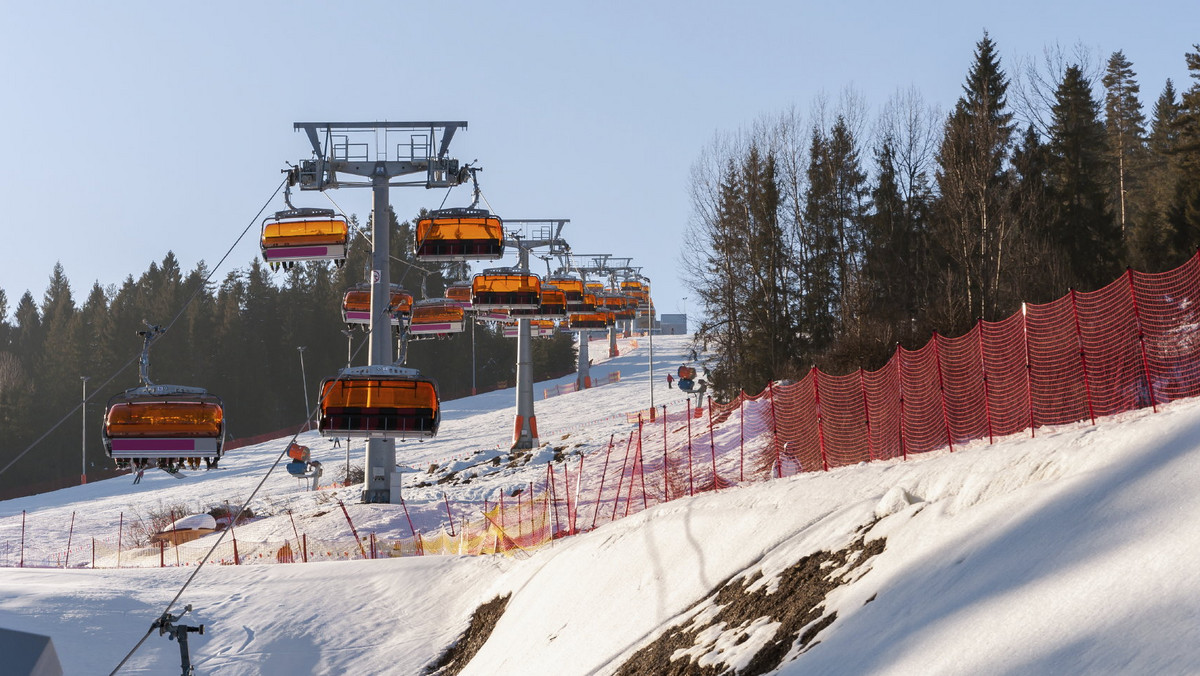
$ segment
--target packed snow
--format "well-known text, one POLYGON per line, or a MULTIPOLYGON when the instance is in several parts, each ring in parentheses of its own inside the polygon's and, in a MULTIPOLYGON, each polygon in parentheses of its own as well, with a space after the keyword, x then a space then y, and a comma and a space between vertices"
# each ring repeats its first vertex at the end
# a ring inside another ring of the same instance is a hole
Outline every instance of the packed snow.
MULTIPOLYGON (((110 673, 170 604, 193 606, 180 622, 206 626, 189 640, 197 674, 421 674, 465 632, 476 607, 511 594, 493 632, 462 674, 610 674, 673 628, 695 628, 695 642, 672 655, 731 673, 746 666, 779 624, 765 613, 729 627, 714 594, 731 584, 782 598, 786 570, 811 555, 884 539, 882 552, 854 555, 824 568, 837 583, 817 613, 830 622, 771 674, 1200 674, 1200 530, 1192 520, 1200 515, 1200 402, 1192 400, 1085 423, 1062 426, 899 460, 862 464, 684 497, 519 556, 432 556, 287 564, 174 566, 169 548, 165 568, 93 568, 86 554, 60 561, 69 537, 114 539, 120 524, 175 504, 201 512, 227 501, 236 509, 278 460, 289 438, 231 451, 216 471, 188 473, 183 480, 155 470, 136 485, 126 476, 0 504, 0 627, 51 636, 66 674, 110 673), (16 568, 23 520, 26 562, 66 567, 16 568)), ((463 519, 503 492, 541 480, 554 453, 546 445, 520 467, 481 471, 507 452, 516 398, 510 389, 445 403, 437 439, 398 445, 407 508, 417 531, 444 521, 446 500, 463 519), (424 485, 432 465, 480 475, 470 482, 424 485)), ((620 382, 541 400, 543 390, 573 378, 538 383, 536 407, 542 442, 567 442, 588 461, 631 427, 623 413, 650 405, 649 344, 643 339, 614 359, 595 359, 594 378, 620 370, 620 382)), ((235 529, 240 542, 292 538, 296 528, 314 538, 346 538, 350 529, 336 502, 342 499, 359 532, 399 538, 411 530, 399 505, 360 505, 356 486, 308 491, 308 482, 289 476, 279 462, 249 506, 259 518, 235 529)), ((686 337, 654 337, 654 403, 678 408, 686 395, 666 386, 666 371, 688 360, 691 344, 686 337)), ((124 674, 177 673, 179 646, 154 632, 119 670, 124 674)), ((312 432, 298 438, 325 467, 327 485, 346 452, 312 432)), ((362 444, 354 444, 351 461, 361 464, 362 444)))

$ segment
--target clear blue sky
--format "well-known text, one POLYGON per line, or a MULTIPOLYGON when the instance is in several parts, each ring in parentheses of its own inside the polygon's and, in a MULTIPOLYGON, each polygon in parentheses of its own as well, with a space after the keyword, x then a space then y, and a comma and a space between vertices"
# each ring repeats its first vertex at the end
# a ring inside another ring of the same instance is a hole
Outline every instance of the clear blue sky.
MULTIPOLYGON (((965 3, 961 2, 424 2, 0 2, 0 57, 5 163, 0 188, 6 254, 0 272, 10 311, 28 288, 40 303, 55 261, 62 261, 79 304, 94 282, 117 285, 173 249, 186 271, 202 259, 214 265, 275 189, 285 162, 308 157, 307 141, 290 126, 296 121, 467 120, 471 127, 454 139, 452 155, 486 167, 480 179, 491 206, 505 218, 570 218, 565 235, 576 251, 631 256, 650 278, 659 312, 683 312, 688 294, 680 248, 690 210, 687 192, 690 166, 717 132, 730 132, 794 105, 804 112, 822 91, 833 98, 852 85, 876 112, 897 89, 915 87, 928 102, 948 109, 958 96, 977 42, 988 29, 1011 76, 1020 59, 1037 58, 1047 46, 1082 44, 1102 58, 1121 48, 1134 65, 1148 109, 1169 76, 1180 90, 1190 85, 1183 57, 1200 38, 1200 13, 1193 2, 1070 2, 965 3)), ((396 189, 391 202, 402 219, 441 202, 443 191, 396 189)), ((355 188, 334 193, 340 206, 366 220, 370 191, 355 188)), ((257 223, 225 266, 246 267, 257 253, 257 223)), ((321 196, 305 192, 296 205, 325 206, 321 196)), ((450 203, 464 204, 470 198, 462 187, 450 203)))

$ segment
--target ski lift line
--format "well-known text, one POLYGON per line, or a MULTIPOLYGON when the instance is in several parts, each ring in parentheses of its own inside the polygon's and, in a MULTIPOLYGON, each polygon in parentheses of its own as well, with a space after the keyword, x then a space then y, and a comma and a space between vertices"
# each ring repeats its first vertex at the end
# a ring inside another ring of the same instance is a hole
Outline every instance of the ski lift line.
MULTIPOLYGON (((239 507, 236 513, 229 515, 231 527, 222 531, 212 546, 199 561, 178 592, 167 605, 160 617, 170 612, 222 542, 225 536, 258 493, 301 433, 309 424, 324 402, 324 395, 318 399, 315 407, 307 412, 306 420, 297 429, 259 482, 239 507)), ((157 628, 157 619, 150 627, 145 634, 113 670, 109 676, 115 676, 128 661, 134 655, 157 628)), ((361 341, 350 359, 356 357, 367 341, 361 341)), ((339 380, 343 377, 341 371, 334 379, 339 380)))
MULTIPOLYGON (((183 305, 177 314, 168 322, 163 331, 169 330, 184 314, 189 306, 206 286, 250 230, 257 224, 259 219, 287 182, 286 177, 276 188, 270 197, 250 221, 242 232, 183 305)), ((140 358, 140 353, 136 356, 130 359, 93 391, 91 395, 77 404, 27 447, 0 469, 0 475, 2 475, 52 433, 84 405, 108 386, 140 358)))

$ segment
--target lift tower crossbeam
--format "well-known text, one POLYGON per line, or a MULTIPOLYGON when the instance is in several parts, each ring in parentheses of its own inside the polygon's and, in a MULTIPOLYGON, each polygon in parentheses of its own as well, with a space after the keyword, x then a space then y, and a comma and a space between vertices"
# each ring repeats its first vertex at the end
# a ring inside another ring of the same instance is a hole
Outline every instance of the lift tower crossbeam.
MULTIPOLYGON (((370 187, 372 191, 372 230, 371 317, 368 365, 389 366, 395 363, 388 308, 390 304, 390 231, 389 188, 395 186, 451 187, 469 179, 469 172, 460 166, 458 160, 447 157, 449 145, 458 129, 467 129, 466 121, 421 121, 417 122, 298 122, 293 125, 295 130, 304 132, 312 148, 312 158, 302 160, 290 170, 291 178, 304 190, 325 190, 352 187, 370 187), (424 180, 394 181, 398 177, 425 173, 424 180), (358 181, 341 179, 342 174, 365 178, 358 181)), ((370 438, 367 442, 362 499, 364 503, 398 503, 400 496, 392 491, 396 466, 395 440, 388 438, 370 438)))

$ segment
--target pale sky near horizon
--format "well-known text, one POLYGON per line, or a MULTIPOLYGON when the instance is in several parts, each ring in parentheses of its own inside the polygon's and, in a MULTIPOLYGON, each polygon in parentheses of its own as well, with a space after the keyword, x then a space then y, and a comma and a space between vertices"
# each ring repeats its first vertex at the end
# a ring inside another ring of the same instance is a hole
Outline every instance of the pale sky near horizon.
MULTIPOLYGON (((40 304, 55 262, 62 262, 79 305, 95 282, 115 286, 173 251, 186 272, 202 260, 213 267, 275 190, 285 164, 310 156, 306 140, 291 128, 295 121, 466 120, 470 126, 451 144, 451 156, 482 164, 481 185, 490 205, 504 218, 569 218, 563 234, 576 252, 627 256, 649 276, 659 313, 696 312, 681 250, 690 213, 689 169, 718 133, 730 133, 794 106, 804 113, 821 94, 833 99, 850 86, 869 104, 868 123, 896 91, 914 87, 930 105, 948 110, 959 95, 977 43, 987 29, 1010 76, 1048 48, 1082 46, 1101 61, 1120 48, 1134 66, 1147 116, 1168 77, 1180 92, 1192 85, 1183 57, 1200 41, 1200 10, 1182 1, 1141 3, 1131 16, 1128 3, 797 2, 421 3, 404 2, 104 3, 1 1, 0 43, 6 160, 0 192, 7 252, 0 276, 11 312, 27 289, 40 304)), ((442 203, 444 190, 393 189, 391 204, 402 219, 442 203)), ((258 256, 256 221, 214 280, 258 256)), ((348 188, 331 194, 341 207, 366 222, 371 192, 348 188)), ((325 198, 308 192, 294 196, 296 206, 327 206, 325 198)), ((463 206, 471 199, 465 186, 452 193, 446 205, 463 206)), ((277 197, 267 211, 285 208, 277 197)))

